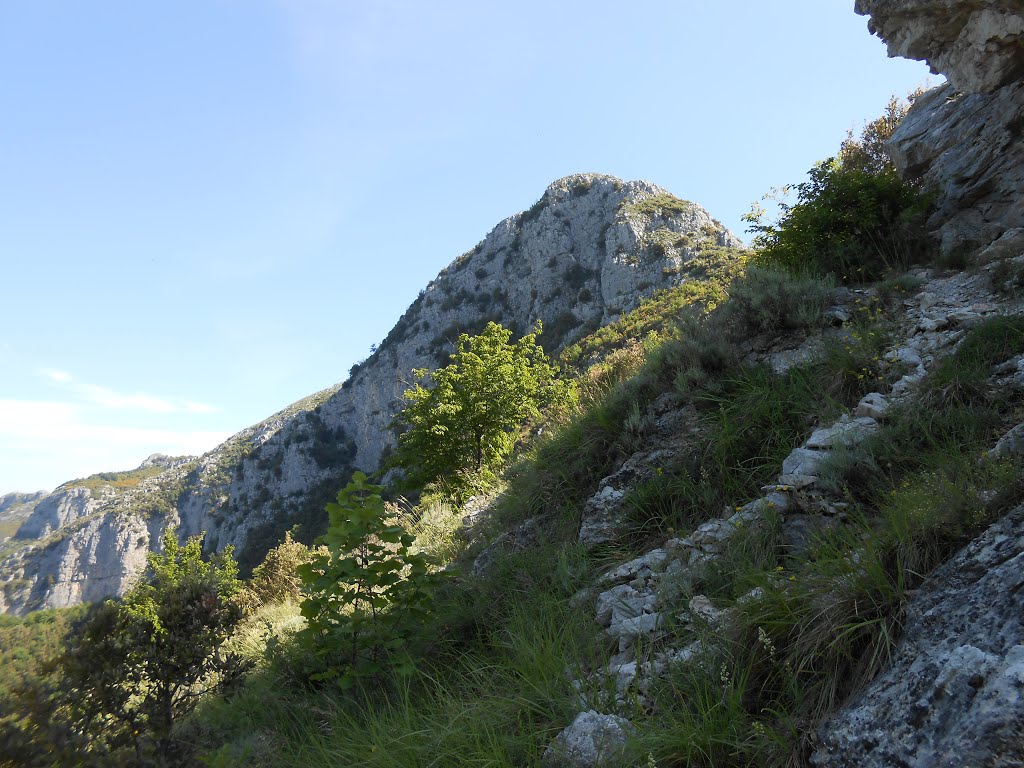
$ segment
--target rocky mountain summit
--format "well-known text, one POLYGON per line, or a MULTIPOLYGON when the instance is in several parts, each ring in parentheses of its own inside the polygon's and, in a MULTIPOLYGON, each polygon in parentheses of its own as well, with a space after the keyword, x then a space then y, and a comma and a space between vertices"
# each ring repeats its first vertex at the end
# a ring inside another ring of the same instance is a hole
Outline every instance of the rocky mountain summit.
POLYGON ((205 532, 207 549, 215 552, 233 544, 243 566, 252 566, 296 524, 318 525, 324 504, 355 470, 375 471, 395 441, 388 427, 399 408, 413 368, 432 368, 445 362, 460 332, 478 332, 492 319, 520 334, 543 322, 542 343, 550 354, 631 309, 660 288, 681 284, 700 268, 697 264, 742 246, 740 241, 698 205, 676 198, 653 183, 580 173, 554 182, 533 206, 500 222, 476 247, 458 257, 429 283, 370 357, 353 367, 346 382, 317 393, 243 431, 199 459, 152 457, 133 473, 132 483, 91 478, 89 484, 68 483, 40 502, 11 543, 0 552, 0 610, 20 613, 42 607, 59 607, 123 593, 145 566, 145 555, 167 525, 176 525, 180 538, 205 532))

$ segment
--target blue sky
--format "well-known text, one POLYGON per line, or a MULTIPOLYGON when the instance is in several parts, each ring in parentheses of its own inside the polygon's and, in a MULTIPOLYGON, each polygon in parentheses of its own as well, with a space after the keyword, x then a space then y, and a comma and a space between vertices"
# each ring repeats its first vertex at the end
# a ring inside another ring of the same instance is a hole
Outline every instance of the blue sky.
POLYGON ((151 452, 199 452, 307 394, 341 381, 384 335, 427 281, 504 217, 530 206, 552 180, 579 171, 647 179, 699 203, 743 237, 741 215, 772 186, 797 181, 815 161, 834 153, 846 132, 881 112, 890 94, 904 94, 928 78, 924 64, 890 59, 847 0, 680 2, 676 0, 520 2, 513 3, 316 0, 175 0, 171 2, 0 2, 0 246, 4 309, 0 323, 0 491, 45 489, 92 472, 132 468, 151 452))

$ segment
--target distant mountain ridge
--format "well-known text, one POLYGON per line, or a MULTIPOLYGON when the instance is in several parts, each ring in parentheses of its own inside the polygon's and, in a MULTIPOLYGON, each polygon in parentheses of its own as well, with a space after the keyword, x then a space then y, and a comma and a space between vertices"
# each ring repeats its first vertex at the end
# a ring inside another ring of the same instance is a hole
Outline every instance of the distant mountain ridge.
POLYGON ((369 359, 353 367, 346 382, 316 393, 234 436, 201 458, 185 457, 134 471, 146 476, 130 488, 63 486, 42 503, 42 511, 0 551, 0 611, 21 613, 35 608, 64 606, 124 592, 145 566, 145 555, 167 525, 175 525, 180 537, 206 532, 206 548, 217 551, 232 544, 243 565, 250 567, 294 525, 319 526, 324 504, 357 468, 373 472, 394 443, 388 426, 399 408, 413 368, 443 365, 459 332, 477 332, 492 319, 520 334, 543 322, 542 343, 550 354, 637 306, 645 296, 688 280, 691 261, 720 249, 741 248, 741 242, 701 207, 675 197, 654 184, 595 174, 577 174, 553 182, 532 208, 504 219, 474 248, 458 257, 427 285, 369 359))

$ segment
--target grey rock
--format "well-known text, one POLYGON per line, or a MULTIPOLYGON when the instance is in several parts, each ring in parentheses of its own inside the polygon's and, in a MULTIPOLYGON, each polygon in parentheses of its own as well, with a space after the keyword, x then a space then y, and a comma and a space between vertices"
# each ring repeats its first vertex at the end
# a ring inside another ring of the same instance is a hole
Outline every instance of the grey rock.
POLYGON ((669 555, 665 548, 656 548, 634 559, 616 567, 601 577, 600 582, 605 583, 614 583, 624 581, 630 581, 637 578, 646 578, 656 572, 663 570, 668 560, 669 555))
POLYGON ((623 525, 622 515, 620 513, 624 492, 609 485, 603 485, 587 502, 584 508, 579 536, 580 543, 589 547, 615 540, 623 525))
POLYGON ((1024 766, 1024 505, 1000 520, 933 574, 908 607, 904 632, 891 666, 820 728, 820 744, 811 761, 821 767, 881 768, 895 765, 946 768, 971 765, 1024 766))
POLYGON ((1017 81, 990 93, 959 93, 948 83, 933 90, 918 99, 898 127, 888 146, 896 166, 904 176, 921 180, 927 188, 935 192, 936 208, 927 225, 939 237, 941 252, 986 249, 1010 230, 1024 227, 1024 143, 1019 140, 1017 129, 1024 117, 1024 83, 1017 81))
POLYGON ((1017 227, 1004 232, 1001 236, 978 255, 977 262, 984 264, 998 260, 1017 258, 1024 254, 1024 227, 1017 227))
POLYGON ((1011 429, 998 440, 996 444, 988 453, 989 458, 996 458, 1013 455, 1017 455, 1024 452, 1024 424, 1019 424, 1011 429))
POLYGON ((703 595, 696 595, 689 600, 688 609, 689 615, 711 626, 716 626, 722 623, 726 616, 726 612, 715 607, 709 598, 703 595))
POLYGON ((93 498, 90 490, 83 487, 72 487, 54 492, 47 496, 36 504, 32 513, 15 534, 15 539, 40 539, 61 528, 89 515, 99 507, 99 502, 93 498))
POLYGON ((620 623, 626 619, 633 619, 644 613, 645 607, 648 602, 648 596, 642 594, 629 584, 622 584, 617 586, 598 595, 595 609, 596 619, 598 623, 606 626, 620 623))
MULTIPOLYGON (((7 531, 16 532, 32 514, 38 503, 49 494, 46 490, 33 493, 26 493, 16 492, 0 495, 0 523, 7 531)), ((5 533, 0 536, 0 544, 11 538, 11 533, 5 533)))
POLYGON ((547 768, 617 768, 625 763, 627 741, 635 730, 629 721, 619 716, 599 713, 593 710, 578 714, 569 726, 560 733, 545 751, 541 762, 547 768))
POLYGON ((793 450, 783 463, 783 475, 792 475, 817 476, 817 470, 828 456, 827 452, 805 448, 798 448, 793 450))
POLYGON ((59 608, 98 600, 123 593, 132 586, 145 569, 151 532, 145 523, 136 517, 92 516, 62 538, 50 544, 38 545, 27 551, 8 558, 3 564, 4 575, 0 578, 0 612, 22 613, 39 608, 59 608), (24 582, 29 585, 16 590, 7 589, 5 583, 24 582))
POLYGON ((6 512, 17 506, 21 506, 35 503, 47 496, 49 492, 44 490, 31 493, 14 492, 0 495, 0 513, 6 512))
POLYGON ((859 402, 854 412, 855 417, 869 417, 878 420, 883 420, 886 416, 890 406, 886 397, 879 393, 874 392, 866 395, 859 402))
POLYGON ((990 91, 1021 78, 1024 72, 1024 8, 1015 0, 857 0, 855 9, 858 14, 870 15, 869 30, 884 39, 890 55, 927 61, 933 73, 942 72, 960 90, 968 92, 990 91))
POLYGON ((851 419, 845 417, 829 427, 816 430, 806 442, 804 447, 814 449, 829 449, 840 446, 848 447, 857 444, 870 435, 878 431, 879 427, 877 421, 873 418, 865 416, 851 419))
POLYGON ((631 617, 625 617, 618 621, 614 621, 606 630, 609 636, 620 641, 620 651, 633 642, 636 638, 653 634, 664 626, 664 617, 659 613, 645 613, 631 617))

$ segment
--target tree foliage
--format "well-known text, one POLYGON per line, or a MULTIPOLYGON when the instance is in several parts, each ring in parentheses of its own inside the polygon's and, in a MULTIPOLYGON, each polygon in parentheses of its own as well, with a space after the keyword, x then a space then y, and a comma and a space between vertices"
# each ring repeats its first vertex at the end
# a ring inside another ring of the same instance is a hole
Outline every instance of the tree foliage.
POLYGON ((400 526, 389 522, 379 486, 368 483, 365 474, 356 471, 351 482, 337 494, 337 501, 326 506, 330 520, 327 533, 318 541, 325 546, 316 551, 311 561, 298 567, 305 597, 300 609, 308 624, 299 635, 317 657, 319 668, 312 679, 336 679, 344 687, 388 669, 401 671, 412 668, 407 646, 422 627, 431 605, 431 586, 437 577, 430 572, 427 557, 410 549, 415 538, 400 526))
POLYGON ((776 221, 766 222, 766 211, 758 205, 745 217, 755 233, 756 263, 797 273, 831 274, 847 282, 874 281, 893 269, 904 268, 925 255, 928 242, 923 229, 930 201, 916 186, 902 180, 886 155, 883 147, 908 109, 905 104, 893 98, 883 116, 867 124, 859 141, 849 135, 837 156, 816 164, 809 172, 807 181, 795 185, 796 203, 789 203, 789 186, 765 196, 777 203, 780 213, 776 221))
POLYGON ((402 431, 398 449, 391 463, 403 468, 410 485, 421 488, 430 483, 437 483, 455 496, 473 488, 474 479, 494 470, 511 451, 524 423, 539 416, 540 408, 568 394, 567 386, 557 378, 557 369, 536 341, 542 327, 511 344, 511 331, 491 321, 479 336, 460 335, 449 365, 433 372, 422 369, 412 371, 418 382, 404 393, 407 405, 394 422, 402 431))
POLYGON ((169 765, 181 762, 189 749, 173 740, 172 727, 208 693, 221 690, 240 679, 246 668, 237 656, 222 653, 219 648, 242 615, 233 599, 240 585, 230 549, 210 563, 202 559, 202 537, 194 537, 181 547, 170 528, 163 537, 163 552, 149 555, 148 578, 133 588, 119 601, 109 600, 94 606, 67 639, 65 652, 57 659, 57 675, 48 690, 34 690, 32 713, 35 743, 44 745, 61 764, 108 765, 122 762, 123 755, 134 753, 135 765, 169 765))

